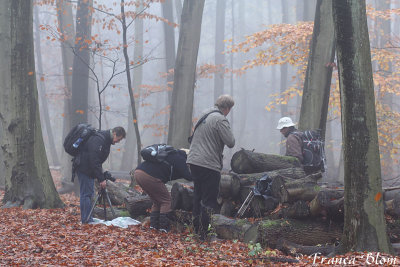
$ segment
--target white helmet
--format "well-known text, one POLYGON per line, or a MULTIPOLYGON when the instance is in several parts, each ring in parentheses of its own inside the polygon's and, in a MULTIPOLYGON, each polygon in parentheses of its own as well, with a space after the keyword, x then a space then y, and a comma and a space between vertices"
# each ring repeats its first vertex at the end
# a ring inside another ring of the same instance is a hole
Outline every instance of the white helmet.
POLYGON ((278 122, 277 129, 280 130, 283 128, 288 127, 295 126, 295 125, 290 117, 282 117, 278 122))

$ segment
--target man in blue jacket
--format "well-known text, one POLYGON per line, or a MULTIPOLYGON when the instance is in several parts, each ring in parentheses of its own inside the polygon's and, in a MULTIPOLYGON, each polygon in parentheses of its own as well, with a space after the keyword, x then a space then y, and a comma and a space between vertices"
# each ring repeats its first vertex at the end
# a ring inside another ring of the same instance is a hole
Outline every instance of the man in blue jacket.
POLYGON ((106 181, 103 170, 102 165, 109 155, 111 146, 119 142, 126 137, 126 133, 123 127, 116 127, 111 130, 98 131, 92 136, 91 136, 83 146, 80 154, 79 155, 79 163, 76 170, 80 186, 80 199, 81 221, 83 223, 88 223, 93 222, 93 217, 87 220, 91 207, 91 200, 94 194, 94 179, 97 179, 101 187, 102 188, 106 188, 106 181))

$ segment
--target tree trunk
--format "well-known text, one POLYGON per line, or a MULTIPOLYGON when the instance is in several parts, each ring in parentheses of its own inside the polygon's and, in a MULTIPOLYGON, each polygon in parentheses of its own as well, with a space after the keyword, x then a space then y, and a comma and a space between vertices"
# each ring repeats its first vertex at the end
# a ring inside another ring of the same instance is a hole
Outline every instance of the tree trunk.
POLYGON ((392 249, 387 235, 383 204, 383 197, 376 117, 369 40, 365 1, 358 1, 332 0, 335 28, 341 100, 342 122, 344 151, 345 187, 344 200, 345 212, 342 242, 343 252, 352 251, 378 251, 390 253, 392 249))
POLYGON ((321 216, 337 221, 343 221, 344 209, 343 205, 344 203, 343 194, 344 196, 344 191, 341 189, 334 190, 330 189, 326 189, 318 192, 317 196, 309 204, 310 208, 310 212, 312 216, 321 216))
POLYGON ((291 242, 281 238, 280 240, 279 238, 277 245, 277 249, 289 255, 297 256, 300 255, 312 255, 318 253, 318 255, 327 255, 333 252, 334 252, 335 246, 334 244, 330 244, 324 245, 319 244, 315 246, 307 246, 299 245, 293 242, 291 242))
MULTIPOLYGON (((2 1, 0 4, 0 58, 2 59, 2 63, 0 65, 0 92, 7 92, 11 86, 11 48, 10 23, 11 19, 9 10, 10 10, 11 1, 2 1)), ((0 149, 0 187, 4 189, 5 183, 5 171, 3 149, 0 149)), ((4 132, 3 121, 0 117, 0 144, 3 144, 4 132)), ((6 97, 2 95, 2 98, 6 97)))
POLYGON ((172 198, 171 209, 174 210, 181 209, 187 211, 192 211, 193 207, 193 196, 194 194, 193 185, 188 184, 184 183, 176 182, 172 185, 171 192, 171 200, 172 198))
POLYGON ((241 149, 241 150, 236 152, 232 157, 231 162, 231 167, 234 172, 240 174, 258 173, 260 172, 271 171, 279 169, 283 169, 295 167, 300 167, 300 164, 297 158, 293 157, 286 156, 282 156, 270 154, 259 153, 248 150, 241 149))
POLYGON ((327 118, 332 72, 335 53, 333 20, 332 13, 332 5, 330 1, 318 0, 316 9, 313 33, 311 42, 310 51, 306 74, 303 91, 299 125, 299 130, 316 129, 321 129, 322 138, 325 139, 326 124, 327 118))
MULTIPOLYGON (((93 4, 92 0, 79 0, 76 15, 76 35, 74 41, 74 46, 73 51, 74 55, 72 72, 71 105, 70 113, 71 119, 71 127, 72 127, 80 123, 88 123, 88 97, 89 77, 90 55, 89 43, 85 41, 91 40, 91 19, 92 15, 91 10, 93 4)), ((77 196, 79 193, 79 188, 78 179, 75 179, 73 190, 77 196)))
POLYGON ((278 199, 280 203, 288 202, 292 203, 299 200, 310 201, 315 198, 319 190, 319 188, 316 181, 322 177, 321 173, 315 173, 300 179, 293 179, 277 177, 272 180, 271 186, 272 196, 278 199))
POLYGON ((125 12, 125 4, 124 0, 121 0, 121 14, 122 18, 121 20, 122 24, 123 46, 123 51, 125 62, 125 69, 127 80, 128 90, 130 101, 132 116, 135 132, 137 152, 137 165, 141 164, 141 158, 140 154, 141 146, 141 141, 138 123, 137 110, 135 100, 135 98, 133 94, 131 78, 130 69, 130 62, 127 49, 128 48, 127 37, 127 28, 125 12))
POLYGON ((2 122, 4 133, 1 146, 2 147, 5 164, 6 185, 3 203, 6 203, 5 207, 20 206, 27 208, 61 208, 63 204, 58 195, 51 176, 44 147, 38 109, 38 98, 36 84, 33 38, 33 24, 32 15, 33 7, 31 1, 2 1, 6 8, 0 9, 11 13, 5 15, 11 18, 10 28, 5 31, 9 44, 2 47, 3 55, 11 57, 11 61, 4 57, 2 66, 6 66, 5 72, 12 76, 10 81, 6 76, 7 87, 3 87, 3 81, 1 81, 0 118, 2 122), (3 65, 7 62, 11 65, 3 65))
POLYGON ((264 220, 259 223, 259 239, 263 245, 272 248, 276 248, 278 240, 281 238, 300 245, 313 246, 330 243, 331 244, 335 243, 342 235, 342 228, 336 224, 329 224, 325 222, 305 220, 285 219, 279 220, 264 220))
MULTIPOLYGON (((135 130, 134 121, 131 108, 128 112, 128 129, 129 139, 127 137, 125 146, 120 169, 122 170, 131 171, 134 167, 135 158, 138 156, 137 149, 138 151, 136 137, 135 130)), ((135 33, 134 31, 135 38, 135 42, 133 60, 135 62, 141 62, 143 57, 143 19, 139 17, 135 17, 135 33)), ((140 87, 142 83, 143 73, 143 66, 138 66, 133 69, 133 87, 134 95, 138 95, 135 98, 135 106, 137 109, 137 116, 139 116, 139 111, 140 87)), ((144 7, 142 0, 136 10, 137 13, 141 13, 144 7)))
MULTIPOLYGON (((175 67, 176 54, 175 41, 175 32, 174 27, 166 23, 163 23, 164 35, 164 43, 166 59, 165 61, 166 65, 167 80, 166 103, 167 106, 171 104, 172 96, 172 90, 171 86, 173 83, 173 76, 169 74, 175 67)), ((173 0, 168 0, 161 4, 163 17, 172 23, 174 22, 173 13, 173 0)), ((165 125, 168 125, 169 117, 165 115, 165 125)), ((168 142, 166 140, 162 142, 168 142)), ((162 136, 165 138, 166 136, 162 136)), ((164 105, 159 105, 162 106, 164 105)))
POLYGON ((226 175, 221 175, 221 178, 219 186, 219 196, 225 199, 235 199, 238 197, 240 189, 241 183, 240 185, 240 180, 238 176, 234 174, 224 174, 226 175))
MULTIPOLYGON (((64 86, 64 96, 63 131, 62 139, 63 141, 71 128, 71 123, 72 109, 71 104, 72 82, 73 59, 74 57, 73 50, 75 39, 75 32, 73 20, 72 5, 65 0, 57 0, 56 4, 57 6, 57 11, 58 27, 60 31, 62 41, 60 41, 63 68, 64 86)), ((71 157, 62 149, 61 155, 62 167, 62 187, 64 192, 70 192, 73 188, 73 184, 71 183, 72 169, 71 157)), ((78 192, 78 184, 76 183, 74 192, 78 192)))
POLYGON ((205 0, 192 1, 186 0, 184 2, 182 13, 178 47, 174 75, 174 86, 172 94, 172 98, 168 138, 168 144, 180 148, 188 148, 189 144, 187 140, 190 134, 192 126, 193 101, 194 89, 196 77, 196 68, 199 45, 201 29, 202 16, 205 0))
POLYGON ((91 40, 91 20, 92 14, 91 9, 93 4, 92 0, 79 0, 76 15, 76 34, 74 50, 73 69, 72 77, 71 118, 71 126, 74 126, 80 123, 87 123, 88 119, 88 97, 90 56, 90 49, 87 40, 91 40))
POLYGON ((145 195, 147 196, 132 196, 125 198, 124 202, 127 209, 132 218, 136 218, 141 215, 145 215, 148 214, 147 210, 151 208, 153 203, 149 196, 145 195))
POLYGON ((256 182, 258 180, 266 175, 268 175, 272 180, 276 177, 287 178, 298 179, 306 177, 306 175, 303 169, 298 167, 294 167, 292 168, 280 169, 272 171, 259 173, 245 174, 238 174, 237 176, 239 177, 240 181, 240 185, 243 186, 254 185, 256 182))
MULTIPOLYGON (((57 153, 52 128, 50 121, 50 117, 47 99, 45 98, 46 92, 45 83, 39 78, 38 80, 40 85, 38 90, 39 100, 42 107, 41 120, 42 124, 44 124, 47 135, 48 150, 51 157, 51 163, 55 166, 59 166, 60 162, 57 153)), ((35 20, 36 24, 35 39, 35 49, 39 76, 44 75, 43 68, 41 47, 40 42, 41 42, 40 37, 40 32, 39 9, 37 5, 35 8, 35 20)))
POLYGON ((181 23, 180 19, 181 21, 182 9, 182 5, 181 0, 174 0, 175 4, 174 2, 175 12, 176 10, 177 23, 179 24, 181 23))
POLYGON ((226 1, 227 0, 216 0, 216 24, 215 47, 215 66, 221 66, 221 70, 214 75, 214 101, 221 95, 224 93, 224 81, 225 59, 224 51, 225 25, 226 1))
POLYGON ((213 214, 211 224, 217 234, 219 238, 234 240, 234 239, 238 240, 248 243, 252 241, 254 244, 257 240, 258 235, 257 230, 257 226, 250 223, 243 219, 239 220, 231 219, 219 214, 213 214))

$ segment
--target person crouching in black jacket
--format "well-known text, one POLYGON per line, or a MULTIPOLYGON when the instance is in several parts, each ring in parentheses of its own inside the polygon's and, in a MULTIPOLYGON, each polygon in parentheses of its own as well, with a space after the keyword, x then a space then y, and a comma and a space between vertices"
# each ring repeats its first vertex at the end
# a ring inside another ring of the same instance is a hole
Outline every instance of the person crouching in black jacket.
POLYGON ((183 178, 192 182, 192 176, 186 164, 187 154, 182 150, 176 150, 176 152, 171 152, 166 158, 167 163, 165 162, 157 162, 145 161, 138 165, 134 172, 134 177, 137 183, 151 199, 153 203, 150 216, 150 229, 157 229, 163 232, 169 232, 170 229, 169 224, 168 214, 171 210, 171 196, 165 185, 168 181, 183 178))
POLYGON ((89 215, 91 207, 91 200, 94 194, 94 179, 97 179, 101 187, 102 188, 106 188, 106 181, 102 167, 103 162, 108 158, 111 146, 121 141, 127 135, 123 127, 116 127, 111 130, 98 131, 88 139, 82 148, 82 150, 79 155, 79 164, 77 167, 76 172, 79 180, 80 188, 80 200, 81 220, 83 224, 93 222, 93 218, 87 218, 89 215))

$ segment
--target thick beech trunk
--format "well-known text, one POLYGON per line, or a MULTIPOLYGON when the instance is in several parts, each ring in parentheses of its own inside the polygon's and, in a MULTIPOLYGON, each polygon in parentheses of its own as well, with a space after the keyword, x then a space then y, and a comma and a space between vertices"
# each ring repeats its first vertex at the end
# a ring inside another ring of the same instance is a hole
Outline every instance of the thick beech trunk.
MULTIPOLYGON (((0 117, 4 134, 1 140, 1 147, 3 154, 5 166, 5 192, 3 202, 6 203, 5 207, 20 206, 27 208, 59 208, 63 206, 55 187, 50 172, 44 146, 39 115, 33 45, 32 12, 32 1, 1 1, 2 19, 8 16, 10 24, 6 23, 9 27, 2 35, 5 39, 1 48, 4 62, 1 69, 3 73, 0 78, 4 78, 5 85, 0 86, 0 117)), ((0 80, 0 85, 4 81, 0 80)))
POLYGON ((275 155, 271 154, 264 154, 242 149, 243 150, 238 151, 232 156, 231 163, 231 167, 234 172, 240 174, 246 174, 257 173, 276 170, 279 169, 283 169, 295 167, 300 167, 300 164, 297 158, 292 157, 275 155))
POLYGON ((332 2, 338 67, 342 117, 342 129, 344 152, 344 168, 345 186, 344 199, 345 213, 341 252, 356 251, 377 251, 391 253, 392 249, 387 235, 386 222, 384 215, 383 196, 380 158, 378 138, 373 78, 371 62, 370 40, 369 40, 365 1, 356 1, 336 0, 332 2))

